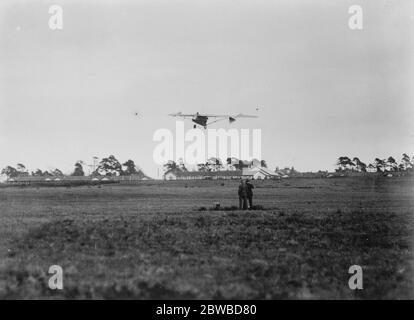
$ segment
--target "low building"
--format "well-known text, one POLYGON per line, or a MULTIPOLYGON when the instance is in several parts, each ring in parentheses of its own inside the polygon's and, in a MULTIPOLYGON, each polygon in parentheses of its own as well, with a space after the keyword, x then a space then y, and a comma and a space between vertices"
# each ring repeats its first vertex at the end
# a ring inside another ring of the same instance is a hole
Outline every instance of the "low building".
POLYGON ((71 176, 67 175, 59 176, 20 176, 12 178, 7 179, 5 182, 9 184, 22 185, 30 185, 34 184, 37 185, 48 184, 52 185, 67 184, 86 184, 92 182, 97 183, 97 182, 130 184, 137 183, 142 180, 150 180, 147 176, 136 174, 135 175, 123 176, 71 176))
POLYGON ((78 177, 74 176, 32 176, 26 175, 28 176, 20 176, 9 179, 5 182, 9 184, 20 185, 37 185, 48 184, 52 185, 70 182, 75 182, 79 183, 80 182, 91 181, 91 177, 79 176, 78 177))
POLYGON ((243 176, 250 176, 255 180, 274 179, 278 179, 280 178, 280 174, 273 172, 266 168, 258 166, 257 166, 249 168, 243 169, 243 176))
POLYGON ((242 170, 234 170, 212 171, 183 171, 175 169, 168 170, 164 175, 164 180, 219 180, 250 179, 273 179, 278 178, 277 174, 273 173, 265 168, 257 167, 251 168, 245 168, 242 170))
POLYGON ((164 180, 209 180, 228 179, 226 180, 233 179, 239 179, 243 177, 242 170, 220 171, 188 171, 172 170, 168 170, 164 175, 164 180))

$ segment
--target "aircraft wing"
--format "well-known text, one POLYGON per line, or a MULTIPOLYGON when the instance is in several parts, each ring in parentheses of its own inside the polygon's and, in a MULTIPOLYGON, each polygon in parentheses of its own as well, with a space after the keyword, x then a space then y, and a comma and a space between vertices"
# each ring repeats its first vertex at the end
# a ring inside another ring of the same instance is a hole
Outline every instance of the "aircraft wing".
POLYGON ((180 112, 176 113, 169 114, 169 116, 178 117, 196 117, 198 116, 212 118, 222 118, 233 117, 230 115, 222 115, 204 114, 197 113, 195 114, 184 114, 180 112))
POLYGON ((253 115, 246 115, 239 113, 241 114, 235 115, 228 115, 208 114, 202 114, 198 113, 194 114, 184 114, 180 112, 176 113, 169 114, 169 116, 178 117, 194 117, 199 116, 211 118, 235 118, 233 119, 240 118, 257 118, 257 116, 253 115))
POLYGON ((204 116, 205 116, 209 118, 224 118, 231 117, 231 115, 221 115, 207 114, 203 115, 205 114, 201 115, 204 116))
POLYGON ((201 115, 200 113, 200 116, 206 116, 210 118, 258 118, 258 116, 252 115, 246 115, 242 114, 234 115, 207 115, 209 114, 203 115, 205 114, 201 115))
POLYGON ((196 114, 184 114, 180 112, 176 113, 169 114, 169 116, 178 117, 193 117, 198 115, 196 114))

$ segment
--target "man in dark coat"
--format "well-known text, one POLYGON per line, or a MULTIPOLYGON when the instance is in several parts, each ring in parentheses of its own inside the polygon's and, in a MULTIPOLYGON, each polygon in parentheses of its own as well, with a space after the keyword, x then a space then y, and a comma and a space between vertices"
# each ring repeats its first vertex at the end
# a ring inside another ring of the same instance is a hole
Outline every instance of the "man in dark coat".
POLYGON ((253 186, 247 178, 246 183, 247 191, 247 195, 249 203, 249 209, 252 209, 253 207, 252 201, 253 197, 253 193, 254 185, 253 186))
POLYGON ((247 208, 247 186, 245 181, 241 179, 240 184, 238 189, 239 203, 239 207, 240 211, 241 209, 246 210, 247 208))

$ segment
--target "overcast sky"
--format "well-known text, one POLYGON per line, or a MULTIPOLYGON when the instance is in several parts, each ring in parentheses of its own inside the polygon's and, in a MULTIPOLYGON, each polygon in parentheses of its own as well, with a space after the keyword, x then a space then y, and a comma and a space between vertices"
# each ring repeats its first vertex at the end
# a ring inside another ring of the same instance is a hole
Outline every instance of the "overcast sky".
MULTIPOLYGON (((337 157, 343 155, 356 156, 367 162, 392 155, 399 160, 403 151, 414 156, 414 67, 414 8, 410 1, 281 0, 275 1, 189 1, 31 1, 1 0, 0 9, 0 167, 24 162, 29 170, 59 168, 67 172, 72 170, 74 162, 81 159, 90 162, 93 156, 103 157, 113 154, 122 161, 132 158, 150 176, 156 177, 158 168, 151 157, 156 143, 151 138, 158 128, 175 129, 175 120, 166 115, 173 112, 240 113, 257 114, 260 118, 236 121, 231 128, 262 128, 262 154, 272 169, 276 166, 293 166, 300 170, 333 169, 337 157), (350 30, 348 26, 348 8, 353 4, 361 5, 364 13, 363 30, 350 30), (51 31, 48 26, 49 6, 57 3, 63 7, 63 30, 51 31), (142 117, 133 117, 137 111, 142 117)), ((229 125, 223 122, 214 126, 229 129, 229 125)))

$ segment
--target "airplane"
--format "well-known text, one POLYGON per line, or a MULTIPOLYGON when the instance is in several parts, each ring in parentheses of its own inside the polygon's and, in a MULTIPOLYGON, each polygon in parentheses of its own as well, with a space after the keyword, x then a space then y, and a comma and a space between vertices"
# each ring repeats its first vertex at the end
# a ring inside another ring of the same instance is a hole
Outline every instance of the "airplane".
POLYGON ((192 122, 196 123, 193 127, 194 129, 198 125, 202 126, 205 129, 207 129, 207 126, 212 124, 216 122, 228 119, 230 124, 237 120, 235 119, 242 118, 257 118, 257 116, 240 114, 234 116, 232 115, 217 115, 199 114, 199 111, 195 114, 184 114, 180 112, 176 113, 170 114, 168 115, 174 117, 188 118, 192 117, 192 122), (214 118, 217 119, 208 123, 208 118, 214 118))

